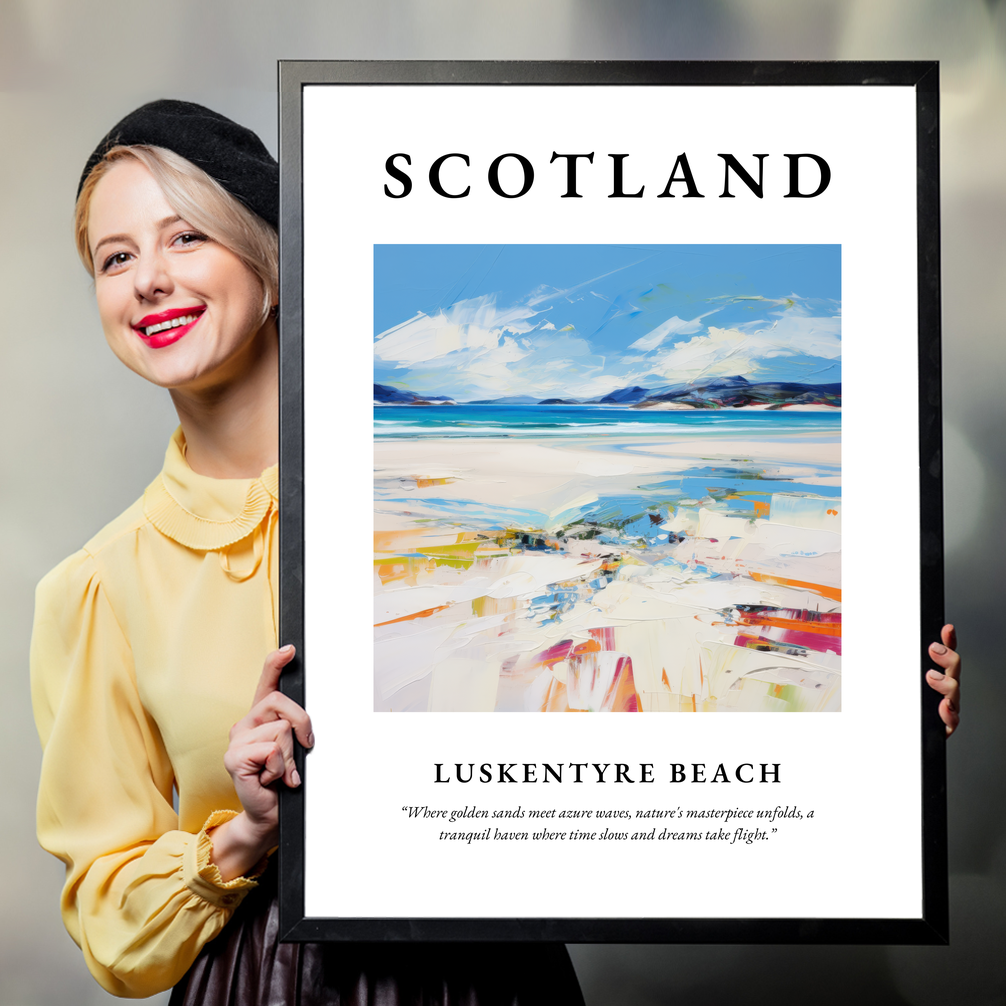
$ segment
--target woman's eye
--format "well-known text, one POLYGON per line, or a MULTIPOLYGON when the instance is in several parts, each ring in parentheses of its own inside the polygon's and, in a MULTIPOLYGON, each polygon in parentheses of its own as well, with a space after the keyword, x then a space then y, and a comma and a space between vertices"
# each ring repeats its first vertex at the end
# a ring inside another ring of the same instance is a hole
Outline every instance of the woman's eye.
POLYGON ((188 247, 205 242, 207 240, 206 236, 198 232, 191 231, 182 233, 175 238, 174 242, 177 246, 188 247))
POLYGON ((102 272, 106 272, 113 271, 128 262, 130 258, 129 252, 119 252, 111 255, 105 259, 102 268, 102 272))

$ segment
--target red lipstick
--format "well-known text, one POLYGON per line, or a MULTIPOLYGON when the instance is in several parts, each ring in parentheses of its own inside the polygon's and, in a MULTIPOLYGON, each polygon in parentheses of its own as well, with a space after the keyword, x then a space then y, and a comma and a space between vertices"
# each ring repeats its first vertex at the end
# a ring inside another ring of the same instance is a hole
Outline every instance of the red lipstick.
POLYGON ((151 348, 161 348, 177 342, 193 328, 205 310, 204 305, 171 309, 165 311, 145 316, 132 326, 135 333, 151 348), (182 324, 177 323, 182 319, 190 319, 182 324))

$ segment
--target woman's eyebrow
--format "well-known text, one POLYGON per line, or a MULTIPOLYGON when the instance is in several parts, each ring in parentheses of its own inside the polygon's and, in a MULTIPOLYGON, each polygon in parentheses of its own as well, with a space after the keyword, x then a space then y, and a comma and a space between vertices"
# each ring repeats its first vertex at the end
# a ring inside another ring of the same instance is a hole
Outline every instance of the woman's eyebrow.
POLYGON ((131 240, 129 236, 124 234, 113 234, 103 238, 96 244, 92 250, 92 256, 96 255, 97 251, 105 244, 119 242, 130 242, 131 240))
MULTIPOLYGON (((132 242, 133 239, 127 234, 113 234, 102 238, 94 247, 92 251, 92 256, 96 255, 99 248, 106 243, 123 242, 132 242)), ((155 225, 156 230, 160 230, 182 221, 181 215, 174 214, 159 221, 155 225)))

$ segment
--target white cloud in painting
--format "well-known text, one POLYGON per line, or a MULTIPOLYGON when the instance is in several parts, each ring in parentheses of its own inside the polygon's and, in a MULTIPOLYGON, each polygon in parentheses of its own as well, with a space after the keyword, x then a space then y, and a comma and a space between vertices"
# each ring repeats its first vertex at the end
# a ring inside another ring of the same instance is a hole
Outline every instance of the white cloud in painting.
MULTIPOLYGON (((497 309, 494 295, 488 295, 458 302, 446 310, 430 316, 420 312, 405 322, 378 335, 373 349, 378 359, 395 363, 399 368, 427 364, 455 353, 481 355, 503 349, 502 359, 520 359, 513 353, 521 353, 513 339, 507 337, 529 333, 536 326, 530 321, 538 312, 524 305, 518 305, 502 310, 497 309)), ((453 360, 451 365, 463 365, 460 360, 453 360)))
MULTIPOLYGON (((503 337, 499 345, 488 351, 464 354, 468 357, 464 365, 467 380, 480 389, 487 391, 509 391, 512 375, 511 365, 516 363, 528 355, 527 351, 520 348, 512 337, 503 337)), ((456 362, 450 361, 445 364, 453 368, 456 362)), ((442 365, 445 361, 436 361, 442 365)))
MULTIPOLYGON (((542 313, 522 304, 500 311, 492 294, 460 302, 433 315, 421 313, 377 336, 374 347, 375 357, 399 370, 409 369, 409 388, 420 393, 447 394, 463 399, 531 394, 546 397, 561 392, 568 395, 570 386, 585 387, 604 368, 604 357, 595 354, 586 339, 568 332, 557 332, 553 323, 536 324, 535 317, 542 313)), ((618 386, 618 377, 604 382, 606 391, 618 386)))
POLYGON ((652 372, 667 380, 683 382, 702 376, 723 375, 727 374, 744 376, 753 372, 757 365, 747 350, 749 337, 736 329, 722 329, 710 326, 707 334, 695 336, 689 340, 676 343, 661 354, 649 361, 652 372))
POLYGON ((509 369, 507 394, 531 394, 547 397, 557 394, 583 396, 593 377, 604 371, 605 357, 596 354, 586 339, 569 333, 538 332, 532 336, 532 352, 509 369))
POLYGON ((628 348, 647 352, 656 348, 670 335, 685 334, 690 334, 698 332, 702 329, 702 319, 708 315, 702 315, 688 322, 674 315, 642 337, 630 344, 628 348))
POLYGON ((712 376, 754 375, 764 368, 760 361, 783 357, 815 357, 832 360, 841 358, 841 319, 837 317, 814 317, 801 305, 795 305, 771 322, 757 321, 730 328, 709 327, 706 333, 675 343, 647 360, 653 373, 668 381, 681 382, 712 376))
MULTIPOLYGON (((604 357, 595 355, 586 339, 565 333, 538 331, 529 336, 530 349, 519 358, 510 360, 503 358, 507 348, 503 345, 495 352, 474 356, 462 375, 440 373, 437 378, 445 382, 461 380, 462 386, 454 393, 463 398, 504 397, 510 395, 532 395, 541 398, 557 396, 583 396, 592 379, 604 370, 604 357)), ((618 378, 614 378, 616 388, 618 378)))
POLYGON ((797 304, 792 308, 780 314, 777 320, 767 327, 763 323, 740 326, 754 337, 753 347, 758 355, 765 358, 799 355, 820 357, 826 359, 839 359, 841 355, 841 318, 837 316, 813 316, 807 308, 797 304))

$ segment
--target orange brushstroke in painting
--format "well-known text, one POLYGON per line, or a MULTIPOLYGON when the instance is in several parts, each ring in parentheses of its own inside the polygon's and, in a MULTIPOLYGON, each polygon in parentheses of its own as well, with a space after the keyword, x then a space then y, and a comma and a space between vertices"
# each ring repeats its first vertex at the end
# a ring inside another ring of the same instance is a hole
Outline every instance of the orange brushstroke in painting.
POLYGON ((404 530, 374 530, 374 552, 394 553, 401 551, 412 552, 425 551, 432 547, 440 547, 454 545, 469 541, 473 541, 480 537, 476 532, 446 533, 440 530, 428 531, 421 529, 408 529, 404 530))
POLYGON ((593 640, 599 644, 597 649, 611 650, 615 650, 615 632, 614 627, 599 627, 595 628, 590 628, 588 631, 593 640))
POLYGON ((841 601, 841 588, 792 579, 774 575, 750 571, 751 578, 757 581, 772 585, 777 585, 808 589, 830 599, 841 601))
MULTIPOLYGON (((572 639, 560 641, 532 658, 531 667, 539 666, 553 670, 557 664, 568 660, 567 674, 575 676, 586 675, 592 679, 598 672, 594 656, 604 650, 615 651, 614 627, 589 628, 591 638, 574 645, 572 639)), ((600 711, 635 712, 642 711, 642 705, 636 689, 631 658, 627 655, 620 655, 613 678, 600 702, 600 711)), ((554 712, 563 711, 576 712, 584 710, 570 708, 566 683, 554 678, 549 685, 540 707, 541 711, 554 712)))
POLYGON ((382 626, 428 617, 451 606, 451 603, 446 604, 426 609, 383 622, 375 623, 375 627, 382 626))
POLYGON ((802 632, 819 634, 840 637, 842 633, 842 627, 840 622, 822 622, 806 621, 801 619, 783 618, 762 615, 754 616, 741 612, 738 618, 742 623, 748 625, 774 626, 779 628, 797 630, 802 632))
POLYGON ((418 488, 424 488, 451 484, 457 480, 451 477, 437 478, 423 478, 417 477, 415 480, 418 488))
POLYGON ((566 685, 554 679, 551 683, 541 706, 541 712, 584 712, 587 710, 574 710, 569 708, 566 685))

